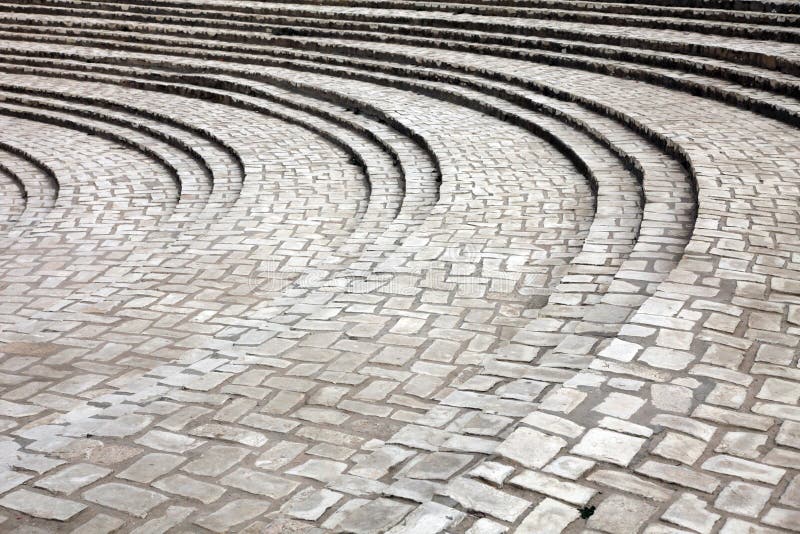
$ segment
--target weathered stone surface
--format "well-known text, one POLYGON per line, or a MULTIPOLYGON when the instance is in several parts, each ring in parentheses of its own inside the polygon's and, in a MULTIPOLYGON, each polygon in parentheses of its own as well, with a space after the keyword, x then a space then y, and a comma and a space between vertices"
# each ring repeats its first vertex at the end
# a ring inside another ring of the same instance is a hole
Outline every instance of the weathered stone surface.
POLYGON ((656 507, 644 501, 620 495, 613 495, 603 501, 586 524, 591 528, 614 534, 622 534, 637 531, 652 515, 656 511, 656 507))
POLYGON ((357 534, 376 534, 387 531, 403 519, 411 510, 411 506, 386 499, 378 499, 347 513, 337 524, 340 530, 357 534))
POLYGON ((111 470, 89 464, 76 464, 65 468, 56 473, 39 480, 35 485, 53 492, 63 493, 68 495, 75 491, 104 477, 111 472, 111 470))
POLYGON ((234 487, 254 494, 261 495, 274 499, 278 499, 284 497, 293 491, 298 485, 297 483, 289 480, 244 468, 239 468, 222 478, 220 481, 223 485, 234 487))
POLYGON ((800 493, 800 273, 797 71, 798 3, 773 0, 609 3, 423 2, 258 2, 118 3, 29 0, 0 11, 4 27, 0 125, 0 492, 0 531, 269 532, 557 532, 777 532, 797 528, 800 493))
POLYGON ((516 520, 529 505, 527 501, 478 482, 462 478, 457 478, 448 485, 444 492, 448 496, 467 509, 487 514, 502 520, 512 522, 516 520))
POLYGON ((527 467, 540 468, 553 458, 567 443, 563 438, 552 436, 527 428, 518 428, 495 450, 497 454, 519 463, 527 467))
POLYGON ((39 518, 65 521, 71 518, 86 508, 86 505, 69 500, 52 497, 24 489, 19 489, 0 498, 0 506, 30 515, 39 518))
POLYGON ((607 430, 593 428, 587 432, 580 442, 571 449, 573 453, 602 461, 613 463, 624 467, 628 465, 646 441, 641 438, 634 437, 624 434, 607 430))
POLYGON ((686 493, 682 495, 676 502, 672 504, 662 516, 662 519, 697 532, 706 533, 710 532, 716 523, 720 518, 719 514, 712 513, 706 510, 706 503, 695 495, 686 493))
POLYGON ((249 499, 240 499, 228 503, 211 513, 201 517, 195 521, 196 524, 211 531, 220 533, 229 531, 232 527, 254 518, 264 513, 269 507, 269 503, 261 500, 249 499))
POLYGON ((527 515, 517 529, 517 532, 532 534, 546 534, 550 533, 557 534, 563 531, 566 527, 580 516, 578 510, 553 499, 546 498, 540 503, 534 509, 531 513, 527 515))
POLYGON ((166 501, 167 497, 161 494, 129 485, 117 483, 107 483, 90 489, 83 493, 84 498, 92 502, 126 513, 139 517, 144 517, 153 508, 166 501))

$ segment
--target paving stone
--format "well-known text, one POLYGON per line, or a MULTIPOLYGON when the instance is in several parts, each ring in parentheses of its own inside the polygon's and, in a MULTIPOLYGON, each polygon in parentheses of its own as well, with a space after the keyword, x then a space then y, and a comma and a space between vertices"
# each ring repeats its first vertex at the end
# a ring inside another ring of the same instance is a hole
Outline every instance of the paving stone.
POLYGON ((225 493, 225 489, 219 486, 199 481, 183 475, 177 474, 156 481, 152 486, 165 492, 175 494, 200 501, 205 504, 209 504, 216 501, 225 493))
POLYGON ((726 474, 760 482, 772 484, 777 484, 785 473, 785 470, 746 460, 724 455, 719 455, 708 459, 703 464, 703 469, 718 473, 726 474))
POLYGON ((770 525, 787 529, 796 529, 800 518, 800 511, 775 507, 770 509, 763 517, 763 522, 770 525))
POLYGON ((352 532, 358 534, 375 534, 388 531, 404 518, 411 510, 411 506, 386 499, 378 499, 348 512, 337 524, 339 529, 346 532, 352 532))
POLYGON ((73 529, 72 534, 106 534, 117 530, 124 525, 124 521, 115 517, 104 514, 97 514, 88 521, 84 523, 74 530, 73 529))
POLYGON ((242 419, 241 423, 245 425, 261 429, 275 432, 286 433, 299 426, 299 422, 258 414, 249 414, 242 419))
POLYGON ((480 464, 470 471, 469 472, 469 476, 476 478, 481 478, 488 481, 497 486, 502 486, 506 480, 515 470, 512 466, 507 465, 495 462, 485 462, 480 464))
POLYGON ((164 533, 168 531, 179 524, 193 513, 196 509, 187 507, 169 506, 162 516, 154 518, 133 529, 131 532, 136 534, 157 533, 164 533))
POLYGON ((779 503, 800 508, 800 474, 791 479, 785 490, 781 496, 779 503))
POLYGON ((644 475, 651 477, 701 491, 707 493, 713 493, 719 485, 719 480, 713 476, 681 466, 677 466, 655 461, 647 461, 635 470, 644 475))
POLYGON ((430 502, 436 494, 440 493, 443 486, 442 483, 419 480, 404 478, 400 478, 389 486, 380 488, 380 492, 385 496, 390 497, 398 497, 420 503, 430 502))
POLYGON ((338 493, 324 489, 320 490, 316 490, 311 487, 295 494, 282 508, 285 513, 292 517, 303 520, 314 521, 320 518, 327 510, 341 499, 342 495, 338 493))
POLYGON ((518 428, 495 450, 497 454, 531 468, 541 468, 555 456, 566 446, 567 442, 560 437, 552 436, 527 428, 518 428))
POLYGON ((181 469, 192 474, 204 476, 217 476, 223 473, 241 461, 249 454, 248 450, 237 447, 219 445, 210 447, 204 451, 200 457, 183 466, 181 469))
POLYGON ((432 453, 422 457, 404 472, 405 476, 412 478, 427 480, 447 480, 473 460, 472 456, 468 455, 449 453, 432 453))
POLYGON ((25 489, 19 489, 0 498, 0 506, 21 512, 35 517, 60 521, 65 521, 71 518, 86 508, 86 505, 72 501, 48 496, 30 491, 25 489))
POLYGON ((482 518, 477 520, 467 532, 469 534, 504 534, 508 529, 502 525, 486 518, 482 518))
POLYGON ((584 436, 579 443, 571 449, 573 453, 622 466, 627 466, 643 445, 646 440, 602 429, 590 429, 584 436))
POLYGON ((152 417, 143 415, 128 414, 107 422, 98 425, 93 429, 93 434, 97 436, 121 438, 135 434, 149 426, 153 419, 152 417))
POLYGON ((523 471, 522 473, 512 478, 510 483, 530 490, 536 492, 578 505, 585 505, 592 497, 596 493, 595 490, 570 482, 559 480, 558 478, 546 475, 533 471, 523 471))
POLYGON ((517 532, 528 533, 560 533, 571 523, 577 519, 580 515, 577 509, 553 499, 546 498, 534 508, 532 512, 525 517, 517 529, 517 532))
POLYGON ((736 518, 729 518, 725 523, 720 532, 724 534, 745 534, 755 532, 766 534, 777 534, 781 531, 749 522, 744 521, 736 518))
POLYGON ((671 498, 673 491, 629 473, 619 471, 603 470, 596 470, 587 477, 588 480, 611 487, 639 495, 657 501, 666 501, 671 498))
POLYGON ((239 468, 219 480, 224 485, 233 487, 258 495, 262 495, 274 499, 279 499, 284 497, 291 493, 299 485, 292 481, 244 468, 239 468))
POLYGON ((630 418, 640 407, 644 405, 645 400, 639 398, 631 395, 616 393, 610 393, 594 410, 605 414, 624 419, 630 418))
POLYGON ((251 520, 267 511, 270 507, 269 503, 260 500, 250 499, 239 499, 224 505, 213 512, 193 521, 199 526, 218 533, 230 531, 231 528, 244 522, 251 520))
POLYGON ((675 460, 688 465, 694 464, 705 452, 706 445, 703 441, 692 438, 676 433, 668 432, 655 448, 653 453, 662 457, 675 460))
MULTIPOLYGON (((3 499, 44 490, 88 497, 79 504, 59 498, 31 511, 86 506, 57 529, 111 530, 124 514, 141 516, 123 530, 184 532, 468 531, 698 532, 779 532, 797 526, 800 279, 798 275, 796 47, 797 6, 790 2, 636 2, 620 6, 467 4, 385 2, 375 5, 201 2, 189 9, 145 0, 129 6, 31 0, 0 14, 11 31, 4 39, 0 164, 0 484, 3 499), (240 499, 242 491, 278 501, 240 499)), ((14 508, 0 520, 7 531, 44 532, 46 520, 14 508)))
POLYGON ((792 447, 799 448, 798 444, 800 443, 800 422, 790 421, 786 421, 781 424, 780 429, 775 439, 778 444, 792 447))
POLYGON ((529 502, 481 483, 462 478, 457 478, 448 484, 445 494, 456 501, 467 509, 487 514, 505 521, 513 522, 528 508, 529 502))
POLYGON ((310 478, 324 482, 328 482, 334 479, 343 472, 347 465, 341 462, 337 462, 328 460, 320 460, 312 459, 287 471, 287 473, 297 476, 310 478))
POLYGON ((83 495, 86 500, 123 512, 139 517, 145 517, 150 510, 168 499, 164 496, 155 492, 124 484, 114 483, 108 483, 88 489, 83 495))
POLYGON ((555 459, 542 470, 544 471, 555 474, 561 477, 575 480, 592 468, 596 463, 587 459, 572 456, 562 455, 555 459))
POLYGON ((126 469, 119 473, 117 477, 142 483, 149 483, 161 476, 170 472, 186 460, 182 457, 177 455, 158 453, 152 453, 142 457, 126 469))
POLYGON ((34 477, 32 475, 28 475, 14 471, 8 470, 3 470, 0 474, 0 493, 5 493, 14 488, 15 488, 34 477))
POLYGON ((36 482, 34 486, 46 489, 52 492, 60 492, 68 495, 77 490, 102 478, 111 473, 111 470, 89 464, 76 464, 66 467, 58 472, 36 482))
POLYGON ((255 460, 255 465, 261 469, 276 470, 290 462, 307 448, 307 445, 294 442, 279 442, 271 448, 266 451, 255 460))
POLYGON ((584 428, 568 419, 537 411, 524 418, 522 423, 538 428, 547 432, 573 438, 580 436, 583 432, 584 428))
POLYGON ((601 502, 593 515, 588 519, 587 527, 614 534, 621 534, 637 531, 652 515, 657 508, 641 500, 619 495, 612 495, 601 502))
POLYGON ((715 524, 721 517, 717 514, 713 513, 706 510, 707 503, 693 494, 683 493, 676 502, 672 504, 662 516, 662 519, 690 529, 697 532, 706 533, 711 531, 715 524))
POLYGON ((143 436, 135 441, 136 443, 153 449, 176 453, 183 453, 202 444, 202 441, 178 434, 163 431, 153 430, 143 436))
POLYGON ((693 395, 691 390, 687 388, 679 386, 667 384, 655 384, 651 385, 652 403, 659 409, 664 411, 684 414, 688 414, 693 404, 693 395))
POLYGON ((771 496, 771 490, 764 487, 732 480, 721 492, 713 505, 717 508, 733 513, 750 517, 757 517, 771 496))
POLYGON ((404 518, 402 522, 387 532, 393 534, 434 534, 445 531, 450 527, 458 525, 464 518, 466 514, 434 502, 426 502, 421 506, 404 518))
POLYGON ((212 424, 207 424, 194 428, 191 432, 192 435, 214 438, 229 441, 237 442, 243 445, 254 447, 261 447, 267 442, 267 438, 262 434, 244 429, 224 425, 212 424))

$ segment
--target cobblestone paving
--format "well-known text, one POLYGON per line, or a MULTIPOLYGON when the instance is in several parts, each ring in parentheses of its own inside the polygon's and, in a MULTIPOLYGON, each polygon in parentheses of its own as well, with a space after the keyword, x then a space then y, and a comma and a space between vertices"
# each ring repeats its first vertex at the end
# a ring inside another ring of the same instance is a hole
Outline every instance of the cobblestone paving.
POLYGON ((800 4, 787 0, 631 0, 626 2, 382 0, 237 1, 233 0, 0 0, 0 532, 26 533, 191 532, 414 534, 682 533, 767 534, 800 530, 800 4))

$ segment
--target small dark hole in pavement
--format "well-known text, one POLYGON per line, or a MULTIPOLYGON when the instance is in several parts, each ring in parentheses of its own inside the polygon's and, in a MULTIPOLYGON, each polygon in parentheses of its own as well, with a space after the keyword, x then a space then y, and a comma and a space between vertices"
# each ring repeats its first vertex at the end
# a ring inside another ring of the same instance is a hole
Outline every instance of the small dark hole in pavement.
POLYGON ((596 508, 595 506, 585 506, 587 507, 580 508, 579 511, 582 519, 587 519, 591 517, 594 513, 596 508))

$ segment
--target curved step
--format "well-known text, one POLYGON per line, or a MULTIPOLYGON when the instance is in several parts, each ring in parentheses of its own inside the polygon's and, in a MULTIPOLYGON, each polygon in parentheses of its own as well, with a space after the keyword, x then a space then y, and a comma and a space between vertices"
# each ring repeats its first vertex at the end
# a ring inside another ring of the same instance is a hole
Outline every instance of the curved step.
MULTIPOLYGON (((14 226, 21 228, 29 226, 38 218, 46 216, 47 212, 55 205, 58 194, 59 185, 55 174, 52 169, 25 151, 11 144, 0 141, 0 165, 8 177, 14 182, 20 193, 22 202, 22 211, 14 221, 14 226)), ((11 227, 6 227, 4 234, 11 235, 11 227)))
POLYGON ((5 158, 0 158, 0 233, 4 233, 6 228, 14 224, 25 210, 26 206, 25 188, 19 177, 14 174, 2 161, 5 158))
MULTIPOLYGON (((501 27, 518 29, 527 25, 522 22, 547 21, 551 24, 588 24, 677 31, 755 39, 766 39, 791 43, 799 43, 800 32, 795 31, 797 17, 788 14, 783 17, 792 19, 786 27, 763 24, 755 24, 750 20, 736 22, 693 20, 677 17, 651 17, 639 15, 606 13, 602 12, 528 8, 510 18, 503 9, 499 14, 497 9, 483 10, 462 6, 451 12, 434 6, 435 11, 426 20, 418 6, 390 5, 379 11, 366 12, 362 9, 339 5, 309 5, 286 4, 282 6, 259 6, 257 13, 240 14, 233 10, 226 9, 226 21, 216 22, 220 27, 233 27, 235 23, 244 24, 257 17, 280 17, 301 19, 308 18, 323 20, 349 18, 353 20, 381 22, 420 22, 424 25, 431 25, 434 19, 438 25, 481 31, 485 31, 490 23, 501 27)), ((65 8, 26 4, 0 4, 0 9, 19 14, 25 13, 64 16, 90 9, 104 12, 104 17, 143 21, 147 15, 157 16, 168 22, 191 25, 176 17, 204 17, 212 21, 216 12, 182 8, 174 9, 165 2, 156 7, 132 7, 126 4, 90 3, 74 3, 65 8), (137 15, 140 11, 145 11, 145 15, 137 15)))
MULTIPOLYGON (((226 439, 236 460, 208 479, 209 504, 186 491, 205 477, 195 461, 175 466, 154 481, 129 482, 116 466, 59 501, 89 508, 66 525, 103 521, 106 504, 132 528, 151 528, 168 518, 181 530, 316 528, 347 532, 486 531, 734 532, 792 528, 796 509, 786 496, 796 476, 797 455, 787 437, 796 397, 798 212, 798 144, 792 46, 678 31, 461 14, 392 9, 408 2, 373 9, 366 3, 286 2, 134 0, 130 6, 220 7, 208 27, 191 27, 192 17, 144 27, 134 13, 121 24, 67 18, 26 36, 27 21, 4 43, 2 72, 62 72, 65 79, 112 79, 122 87, 234 101, 248 111, 286 99, 286 110, 307 106, 309 115, 358 111, 341 139, 384 119, 388 128, 371 130, 399 155, 392 132, 414 145, 442 170, 437 205, 404 212, 375 232, 326 212, 341 196, 307 201, 294 179, 334 161, 317 185, 357 178, 338 151, 285 125, 286 144, 265 129, 253 134, 253 158, 270 142, 289 155, 268 167, 282 187, 264 190, 257 179, 218 222, 139 226, 144 253, 158 256, 157 268, 133 274, 111 268, 114 253, 98 259, 96 292, 79 301, 57 287, 29 287, 38 271, 14 270, 0 321, 3 341, 46 340, 65 348, 42 358, 42 365, 61 365, 59 379, 35 369, 37 384, 3 391, 21 417, 12 420, 10 465, 30 476, 0 502, 21 516, 59 471, 37 473, 17 464, 83 455, 88 446, 119 455, 121 442, 136 444, 124 467, 168 454, 209 458, 226 439), (360 277, 356 286, 286 287, 267 298, 236 292, 235 284, 251 267, 283 254, 290 269, 320 264, 332 250, 353 261, 331 277, 360 277), (526 32, 579 40, 571 49, 534 52, 510 44, 526 32), (123 487, 146 492, 160 503, 135 516, 105 495, 123 487), (725 500, 745 486, 763 496, 764 506, 747 520, 725 500), (668 50, 652 60, 619 50, 579 52, 591 42, 668 50), (469 37, 459 41, 441 28, 461 21, 469 37), (596 180, 598 210, 589 225, 593 197, 584 179, 596 180), (172 516, 184 497, 204 503, 172 516), (242 29, 285 32, 305 38, 270 36, 242 29), (254 514, 225 513, 247 501, 254 514), (83 389, 74 381, 89 372, 95 381, 83 389), (303 15, 261 17, 259 10, 303 15), (262 500, 263 487, 282 488, 262 500), (162 229, 188 229, 189 238, 162 229)), ((91 261, 122 233, 84 221, 85 236, 68 227, 74 192, 56 214, 9 250, 15 259, 32 242, 50 252, 44 273, 67 273, 55 259, 69 246, 91 261)), ((680 26, 747 34, 751 25, 685 21, 680 26)), ((504 0, 494 5, 473 0, 466 5, 492 9, 543 6, 543 0, 504 0)), ((694 0, 654 0, 654 5, 698 7, 694 0)), ((741 0, 742 9, 779 6, 781 2, 741 0)), ((575 10, 583 20, 609 20, 608 13, 575 10)), ((409 185, 416 157, 402 172, 409 185)), ((708 6, 737 7, 727 0, 712 0, 708 6)), ((436 175, 426 168, 417 183, 436 175)))
MULTIPOLYGON (((585 124, 584 122, 583 127, 584 129, 588 129, 587 128, 585 124)), ((541 107, 541 102, 539 102, 539 106, 541 107)), ((580 287, 580 284, 579 284, 575 287, 580 287)), ((594 291, 593 289, 592 292, 594 291)), ((597 135, 596 133, 595 135, 597 135)), ((606 283, 605 285, 607 285, 606 283)), ((679 243, 679 240, 678 241, 679 243)))
MULTIPOLYGON (((506 473, 515 496, 520 487, 537 493, 540 489, 515 476, 532 471, 538 473, 544 465, 528 464, 524 452, 526 432, 548 442, 558 440, 560 452, 548 456, 557 463, 543 470, 552 473, 578 455, 592 464, 599 459, 598 469, 574 477, 580 488, 585 488, 605 520, 616 513, 614 500, 605 495, 632 489, 628 483, 640 481, 667 500, 676 486, 685 491, 695 483, 677 474, 711 477, 715 481, 720 458, 692 468, 671 471, 663 461, 665 449, 653 448, 661 421, 671 429, 686 433, 683 414, 702 418, 707 437, 723 434, 732 420, 714 404, 726 402, 718 394, 709 396, 706 404, 696 409, 705 388, 719 392, 748 385, 751 380, 739 371, 728 375, 724 363, 713 356, 716 350, 742 353, 745 345, 797 343, 781 333, 767 334, 752 322, 743 337, 723 334, 731 327, 710 319, 712 313, 727 314, 739 325, 747 313, 760 314, 758 300, 735 295, 737 284, 744 280, 765 280, 772 276, 792 276, 787 268, 759 269, 756 262, 744 261, 736 265, 744 270, 732 272, 725 268, 731 251, 745 251, 748 232, 740 223, 725 226, 726 248, 710 249, 719 234, 721 211, 744 224, 752 189, 741 172, 723 176, 718 173, 721 160, 751 168, 756 165, 777 170, 768 155, 774 145, 787 151, 798 135, 794 129, 754 114, 721 106, 696 97, 680 97, 680 106, 659 106, 676 100, 676 92, 656 88, 638 89, 648 97, 632 99, 635 89, 631 82, 598 77, 588 79, 553 68, 550 76, 568 90, 580 89, 587 98, 603 98, 612 107, 635 114, 640 122, 662 130, 694 162, 693 169, 698 179, 700 204, 698 224, 683 260, 616 338, 591 350, 591 370, 578 374, 561 388, 546 389, 541 406, 496 449, 495 468, 506 473), (602 427, 610 436, 639 434, 633 442, 642 455, 623 459, 591 453, 587 447, 602 427), (640 393, 643 402, 653 402, 645 411, 633 406, 630 416, 607 411, 629 386, 647 388, 640 393), (726 126, 705 130, 697 127, 697 117, 710 109, 726 126), (657 394, 658 388, 687 395, 687 406, 679 409, 657 394), (588 427, 580 423, 597 420, 597 412, 615 415, 588 427), (761 139, 748 139, 748 130, 758 127, 761 139), (687 348, 687 333, 698 332, 687 348), (574 420, 580 425, 562 427, 574 420), (732 202, 722 208, 721 199, 732 202), (673 132, 692 132, 679 136, 673 132), (694 284, 704 278, 707 283, 694 284)), ((463 414, 463 408, 496 407, 509 392, 508 383, 526 378, 553 381, 551 370, 497 365, 489 374, 505 373, 509 381, 491 384, 491 393, 454 395, 442 403, 461 409, 454 417, 463 414)), ((642 521, 675 520, 668 503, 657 502, 643 514, 642 521)), ((458 479, 440 493, 454 498, 469 508, 464 491, 468 485, 458 479)), ((751 249, 751 253, 767 263, 774 260, 774 248, 751 249)), ((447 428, 450 443, 457 443, 461 430, 456 422, 447 428)), ((490 471, 468 469, 464 471, 491 480, 490 471)), ((777 455, 759 460, 760 466, 781 461, 777 455)), ((774 179, 789 187, 794 178, 774 175, 774 179)), ((581 338, 570 339, 570 350, 583 346, 581 338)), ((516 525, 527 514, 521 511, 509 521, 516 525)), ((713 497, 703 496, 703 507, 712 508, 713 497)), ((402 433, 389 442, 408 444, 402 433)), ((759 420, 759 424, 775 426, 775 420, 759 420)), ((483 510, 502 520, 498 511, 483 510)), ((781 320, 780 332, 790 328, 781 320)), ((777 200, 775 188, 768 195, 777 200)), ((779 238, 780 232, 771 234, 771 239, 779 238)), ((754 412, 763 413, 763 403, 754 412)), ((473 483, 473 490, 484 487, 473 483)))
MULTIPOLYGON (((413 170, 410 179, 410 191, 403 183, 407 178, 395 174, 393 162, 385 157, 383 163, 377 154, 369 154, 370 148, 363 145, 355 153, 366 167, 369 178, 375 180, 372 190, 373 201, 368 209, 367 220, 360 223, 369 228, 372 233, 379 231, 381 226, 389 223, 396 215, 401 203, 408 216, 414 217, 414 213, 408 211, 412 209, 419 210, 427 202, 424 198, 429 198, 434 193, 430 189, 431 185, 427 186, 414 176, 426 171, 424 165, 417 170, 413 170), (406 188, 409 197, 400 199, 400 187, 406 188), (389 174, 385 179, 380 177, 387 169, 389 174)), ((361 132, 369 133, 392 151, 392 155, 401 162, 405 161, 407 165, 414 167, 408 157, 419 151, 413 147, 404 147, 405 142, 388 128, 368 120, 361 120, 355 117, 346 121, 339 120, 341 124, 349 125, 361 132), (379 137, 375 137, 376 134, 359 123, 365 124, 374 130, 383 131, 381 135, 392 135, 396 138, 390 142, 406 152, 402 157, 398 157, 391 145, 379 137)), ((227 94, 223 91, 217 90, 218 96, 232 104, 237 104, 251 110, 263 110, 271 115, 280 114, 274 104, 269 110, 257 101, 259 96, 268 95, 263 87, 258 87, 252 82, 248 85, 242 85, 243 80, 230 79, 226 81, 218 80, 216 85, 231 87, 238 87, 240 91, 248 93, 253 96, 238 95, 234 96, 227 94)), ((302 120, 302 115, 295 112, 295 116, 291 117, 291 121, 305 125, 313 130, 322 132, 330 138, 332 134, 326 131, 324 122, 308 117, 302 120)), ((195 231, 190 230, 185 238, 192 241, 203 238, 202 233, 195 235, 195 231)), ((340 144, 349 143, 346 133, 339 133, 337 137, 333 137, 340 144)), ((174 93, 187 93, 185 86, 181 85, 172 87, 174 93)), ((366 240, 367 245, 372 239, 367 236, 356 236, 351 239, 366 240)), ((150 87, 165 89, 163 82, 158 84, 151 84, 150 87)), ((114 80, 107 76, 100 79, 107 81, 125 82, 126 80, 114 80)), ((48 72, 49 75, 57 75, 57 72, 48 72)), ((62 71, 61 76, 70 74, 62 71)), ((423 157, 418 152, 416 158, 423 157)), ((192 247, 196 248, 197 244, 193 242, 192 247)), ((323 114, 330 116, 330 111, 323 114)), ((268 89, 274 93, 275 88, 268 89)), ((130 75, 130 70, 124 72, 130 75)), ((417 164, 425 162, 418 160, 417 164)))
MULTIPOLYGON (((158 16, 156 31, 166 35, 192 35, 195 31, 186 29, 188 26, 213 28, 218 39, 237 40, 241 42, 267 42, 280 35, 299 35, 322 28, 336 32, 379 32, 390 36, 395 34, 444 39, 457 35, 468 41, 495 40, 495 44, 505 44, 509 40, 521 40, 525 37, 571 40, 694 55, 698 55, 798 74, 798 48, 794 43, 780 44, 770 40, 769 30, 761 39, 715 36, 671 30, 625 28, 588 24, 552 22, 545 24, 526 23, 521 20, 511 20, 500 17, 477 17, 443 14, 436 18, 427 18, 414 11, 401 11, 380 17, 366 16, 362 10, 349 17, 344 13, 326 13, 324 18, 257 15, 241 15, 260 22, 220 21, 213 12, 203 18, 158 16), (246 31, 255 34, 247 37, 235 37, 246 31), (500 42, 492 34, 500 34, 500 42)), ((127 16, 102 11, 102 15, 93 19, 64 16, 4 15, 5 24, 16 24, 27 31, 43 24, 58 26, 65 24, 86 29, 134 31, 154 18, 140 15, 141 22, 125 22, 127 16)))
MULTIPOLYGON (((136 104, 136 98, 131 102, 125 102, 125 95, 108 86, 74 83, 67 85, 61 80, 56 83, 40 76, 32 77, 10 75, 0 85, 0 90, 16 94, 29 95, 41 98, 38 105, 55 109, 81 110, 90 117, 126 125, 155 136, 192 155, 205 169, 212 178, 207 204, 215 202, 222 206, 233 204, 241 186, 243 165, 233 150, 213 135, 201 129, 136 104), (74 103, 74 108, 60 108, 57 100, 74 103), (104 93, 114 98, 103 97, 104 93), (104 110, 112 110, 111 114, 104 110)), ((139 101, 147 97, 146 93, 139 96, 139 101)))
MULTIPOLYGON (((758 69, 754 72, 748 72, 739 67, 729 68, 703 62, 697 64, 683 57, 677 64, 684 69, 691 65, 692 71, 711 74, 731 80, 726 86, 720 88, 714 79, 704 74, 689 76, 685 74, 676 74, 670 71, 676 64, 672 57, 666 64, 669 69, 644 67, 615 60, 609 62, 565 54, 548 52, 538 53, 495 45, 491 46, 464 44, 439 40, 435 45, 450 50, 486 54, 548 64, 552 63, 609 74, 623 72, 628 75, 654 84, 681 87, 694 94, 709 95, 731 104, 738 105, 764 113, 769 113, 773 117, 797 123, 797 102, 794 98, 798 93, 798 84, 795 76, 785 75, 771 78, 768 71, 758 69), (740 83, 753 84, 764 89, 760 91, 741 87, 740 83), (776 90, 792 98, 783 98, 774 94, 776 90)), ((361 52, 356 41, 352 41, 340 53, 348 57, 361 52)), ((371 40, 385 41, 384 37, 379 34, 350 32, 351 36, 371 40)), ((336 32, 300 29, 298 34, 320 34, 332 37, 340 37, 336 32)), ((432 45, 431 41, 405 37, 397 40, 401 43, 432 45)), ((662 55, 656 54, 655 58, 640 55, 634 59, 647 63, 655 59, 662 64, 662 55)), ((399 59, 397 54, 383 54, 388 59, 395 61, 399 59)), ((307 39, 297 44, 307 47, 315 42, 307 39)), ((335 53, 337 48, 325 42, 322 50, 332 49, 335 53)), ((214 53, 199 53, 203 57, 211 57, 214 53)), ((142 47, 121 45, 125 48, 140 49, 142 47)), ((227 48, 238 48, 238 45, 227 45, 227 48)), ((192 56, 198 53, 187 52, 192 56)), ((369 53, 375 57, 374 50, 369 53)))

